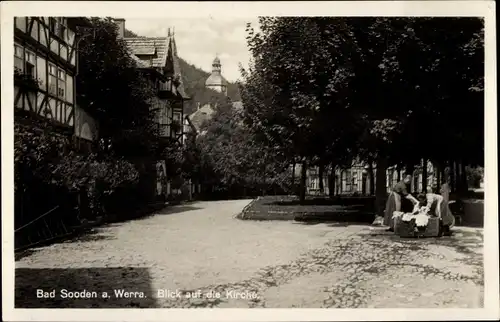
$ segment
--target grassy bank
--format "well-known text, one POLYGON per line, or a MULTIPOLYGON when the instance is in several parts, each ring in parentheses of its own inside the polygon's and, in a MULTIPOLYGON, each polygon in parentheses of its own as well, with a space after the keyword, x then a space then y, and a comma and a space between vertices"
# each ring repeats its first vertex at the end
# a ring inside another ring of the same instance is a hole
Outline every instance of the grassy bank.
POLYGON ((349 197, 332 199, 312 197, 307 198, 303 204, 300 204, 298 198, 294 196, 264 196, 256 199, 249 204, 236 218, 246 220, 285 220, 308 221, 344 221, 366 223, 373 221, 374 215, 374 199, 369 197, 349 197))

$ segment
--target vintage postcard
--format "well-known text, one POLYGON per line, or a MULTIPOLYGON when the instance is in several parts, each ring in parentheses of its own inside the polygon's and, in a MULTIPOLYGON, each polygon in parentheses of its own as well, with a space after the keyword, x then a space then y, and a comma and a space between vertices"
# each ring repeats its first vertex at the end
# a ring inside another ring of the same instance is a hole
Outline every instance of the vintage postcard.
POLYGON ((1 3, 2 61, 2 195, 3 319, 10 321, 167 321, 278 321, 499 319, 499 285, 495 2, 486 1, 181 2, 6 2, 1 3))

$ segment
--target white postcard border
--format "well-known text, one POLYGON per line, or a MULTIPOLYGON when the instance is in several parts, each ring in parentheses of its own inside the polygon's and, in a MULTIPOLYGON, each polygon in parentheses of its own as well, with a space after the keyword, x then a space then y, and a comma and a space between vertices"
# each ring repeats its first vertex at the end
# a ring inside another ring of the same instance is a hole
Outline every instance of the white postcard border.
POLYGON ((2 131, 2 260, 3 319, 9 321, 101 321, 105 320, 136 321, 323 321, 346 320, 447 320, 498 319, 500 306, 499 290, 498 208, 497 153, 496 48, 495 1, 367 1, 297 2, 95 2, 64 2, 36 1, 30 2, 16 1, 1 3, 1 33, 2 107, 1 111, 2 131), (13 81, 12 77, 13 55, 12 37, 14 16, 112 16, 141 18, 146 17, 183 17, 208 16, 254 17, 259 15, 342 16, 483 16, 485 20, 485 181, 484 259, 485 270, 484 309, 186 309, 14 309, 14 289, 13 204, 13 98, 13 81))

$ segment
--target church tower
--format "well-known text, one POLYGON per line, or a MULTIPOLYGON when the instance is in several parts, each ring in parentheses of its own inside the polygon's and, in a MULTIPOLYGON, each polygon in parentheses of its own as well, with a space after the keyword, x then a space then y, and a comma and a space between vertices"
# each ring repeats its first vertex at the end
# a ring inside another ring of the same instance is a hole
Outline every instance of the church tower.
POLYGON ((227 95, 227 81, 222 77, 221 72, 221 64, 220 60, 217 56, 213 61, 212 66, 212 72, 210 76, 206 79, 205 86, 210 89, 223 93, 225 95, 227 95))

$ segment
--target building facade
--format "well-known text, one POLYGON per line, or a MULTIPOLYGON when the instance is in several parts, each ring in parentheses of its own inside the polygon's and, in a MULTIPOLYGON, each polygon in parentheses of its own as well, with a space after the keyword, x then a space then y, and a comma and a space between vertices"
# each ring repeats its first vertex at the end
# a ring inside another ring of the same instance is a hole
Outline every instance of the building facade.
MULTIPOLYGON (((133 57, 136 61, 138 67, 142 72, 149 84, 157 94, 153 99, 152 108, 156 113, 155 118, 162 140, 166 145, 175 143, 184 144, 184 136, 183 132, 184 122, 184 102, 189 99, 184 90, 184 89, 175 39, 175 35, 169 29, 166 37, 146 37, 124 38, 125 24, 125 19, 114 19, 118 26, 119 37, 123 38, 133 57)), ((169 172, 167 167, 166 160, 156 160, 156 194, 158 198, 167 197, 172 194, 171 179, 168 175, 169 172)))
POLYGON ((81 26, 89 26, 88 19, 75 17, 14 17, 14 99, 15 115, 24 117, 16 117, 16 120, 21 121, 27 117, 46 121, 53 125, 57 132, 71 136, 75 134, 77 138, 84 137, 84 140, 91 140, 94 135, 95 124, 83 111, 78 109, 76 102, 77 97, 75 80, 78 70, 78 45, 77 28, 81 26))
MULTIPOLYGON (((366 196, 376 194, 372 190, 376 185, 376 164, 373 165, 373 185, 371 182, 371 177, 369 174, 369 166, 361 162, 357 162, 348 168, 339 168, 335 169, 334 179, 334 195, 362 195, 366 196)), ((319 176, 319 170, 316 166, 307 170, 306 185, 308 194, 312 195, 316 195, 320 194, 320 180, 323 180, 324 195, 330 194, 330 188, 327 170, 321 179, 319 176)), ((395 166, 389 166, 386 171, 386 186, 387 192, 390 192, 393 186, 407 175, 405 169, 399 169, 395 166)), ((425 190, 423 186, 423 165, 417 166, 411 174, 412 178, 410 185, 411 191, 416 191, 420 192, 425 190)), ((436 169, 430 161, 427 164, 427 184, 437 184, 438 180, 436 169)), ((296 178, 300 177, 300 166, 296 166, 296 178)))
MULTIPOLYGON (((78 75, 78 58, 79 28, 90 27, 90 21, 83 17, 14 17, 14 122, 35 132, 42 131, 51 135, 73 139, 80 151, 87 152, 91 150, 97 127, 94 121, 77 103, 78 95, 76 85, 76 79, 78 75)), ((28 176, 22 180, 26 187, 15 192, 15 225, 17 229, 15 235, 15 247, 23 247, 34 244, 45 238, 67 234, 67 225, 74 224, 77 217, 74 207, 73 195, 66 190, 56 186, 43 183, 28 176)))

